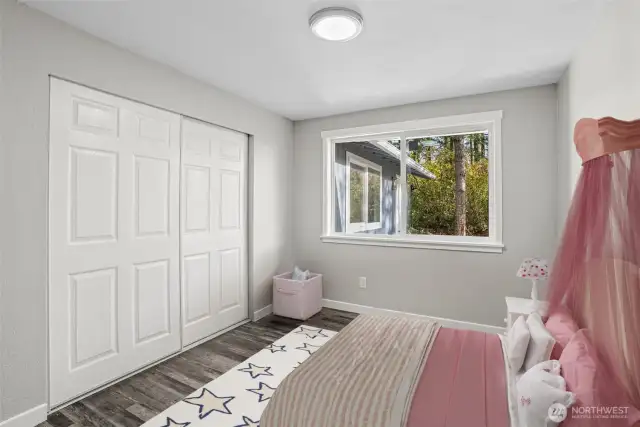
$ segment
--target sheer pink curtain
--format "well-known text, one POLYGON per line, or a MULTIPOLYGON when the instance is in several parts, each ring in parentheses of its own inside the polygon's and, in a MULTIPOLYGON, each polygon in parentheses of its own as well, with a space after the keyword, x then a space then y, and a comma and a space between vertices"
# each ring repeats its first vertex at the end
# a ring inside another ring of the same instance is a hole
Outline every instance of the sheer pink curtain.
POLYGON ((587 328, 599 357, 598 371, 596 387, 600 405, 622 405, 625 401, 640 409, 640 149, 635 149, 602 156, 585 162, 566 223, 563 238, 551 272, 548 296, 551 314, 564 305, 569 309, 580 328, 587 328))

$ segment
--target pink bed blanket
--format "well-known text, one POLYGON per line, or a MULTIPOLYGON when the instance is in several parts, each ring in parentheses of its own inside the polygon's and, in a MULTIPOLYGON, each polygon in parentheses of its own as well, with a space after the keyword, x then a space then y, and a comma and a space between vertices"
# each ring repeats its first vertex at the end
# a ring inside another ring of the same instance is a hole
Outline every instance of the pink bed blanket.
POLYGON ((510 420, 507 395, 508 391, 502 346, 498 335, 481 332, 441 328, 436 338, 419 380, 411 405, 407 427, 510 427, 510 420))

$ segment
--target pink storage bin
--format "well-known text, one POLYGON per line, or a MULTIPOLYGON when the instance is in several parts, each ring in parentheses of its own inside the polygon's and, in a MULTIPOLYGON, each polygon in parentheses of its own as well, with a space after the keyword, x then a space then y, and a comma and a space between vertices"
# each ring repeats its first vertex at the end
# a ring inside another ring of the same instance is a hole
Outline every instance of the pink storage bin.
POLYGON ((303 320, 307 319, 320 311, 322 307, 322 274, 311 273, 308 279, 304 281, 291 280, 292 273, 288 272, 274 277, 273 280, 273 313, 280 316, 303 320))

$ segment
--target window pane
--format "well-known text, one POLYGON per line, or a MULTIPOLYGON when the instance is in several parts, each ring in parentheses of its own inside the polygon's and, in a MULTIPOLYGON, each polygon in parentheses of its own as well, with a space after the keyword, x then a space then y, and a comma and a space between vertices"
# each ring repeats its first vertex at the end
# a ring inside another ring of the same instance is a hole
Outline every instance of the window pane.
POLYGON ((488 236, 488 133, 471 133, 460 135, 448 135, 407 139, 407 234, 488 236))
POLYGON ((376 223, 380 222, 380 213, 381 181, 381 177, 380 172, 370 169, 368 171, 368 223, 376 223))
POLYGON ((332 209, 334 217, 334 232, 341 233, 395 234, 397 229, 397 210, 395 205, 398 177, 401 169, 399 145, 399 140, 364 140, 360 141, 334 143, 334 205, 332 209), (347 177, 347 169, 352 170, 347 177), (349 194, 350 187, 355 189, 349 194), (351 226, 351 224, 360 224, 360 226, 351 226), (364 178, 367 173, 368 181, 364 178), (347 213, 347 203, 349 208, 347 213))
POLYGON ((365 172, 364 168, 354 164, 350 164, 350 186, 349 190, 350 204, 350 223, 359 223, 364 222, 363 212, 364 196, 364 180, 365 172))

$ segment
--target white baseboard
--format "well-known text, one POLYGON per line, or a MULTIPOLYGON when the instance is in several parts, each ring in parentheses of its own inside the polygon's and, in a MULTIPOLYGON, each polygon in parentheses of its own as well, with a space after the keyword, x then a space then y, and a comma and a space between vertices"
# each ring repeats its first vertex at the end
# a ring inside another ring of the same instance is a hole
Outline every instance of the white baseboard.
POLYGON ((40 423, 45 421, 47 418, 48 404, 41 404, 13 417, 1 422, 0 423, 0 427, 33 427, 40 423))
POLYGON ((273 307, 271 303, 270 305, 269 305, 258 310, 253 313, 253 320, 254 322, 259 320, 273 313, 273 307))
POLYGON ((490 333, 496 333, 501 334, 505 332, 505 328, 496 326, 480 324, 469 322, 410 313, 385 309, 362 305, 326 299, 323 299, 323 306, 329 308, 363 314, 375 314, 398 315, 411 317, 428 318, 439 322, 442 326, 451 328, 473 330, 490 333))

